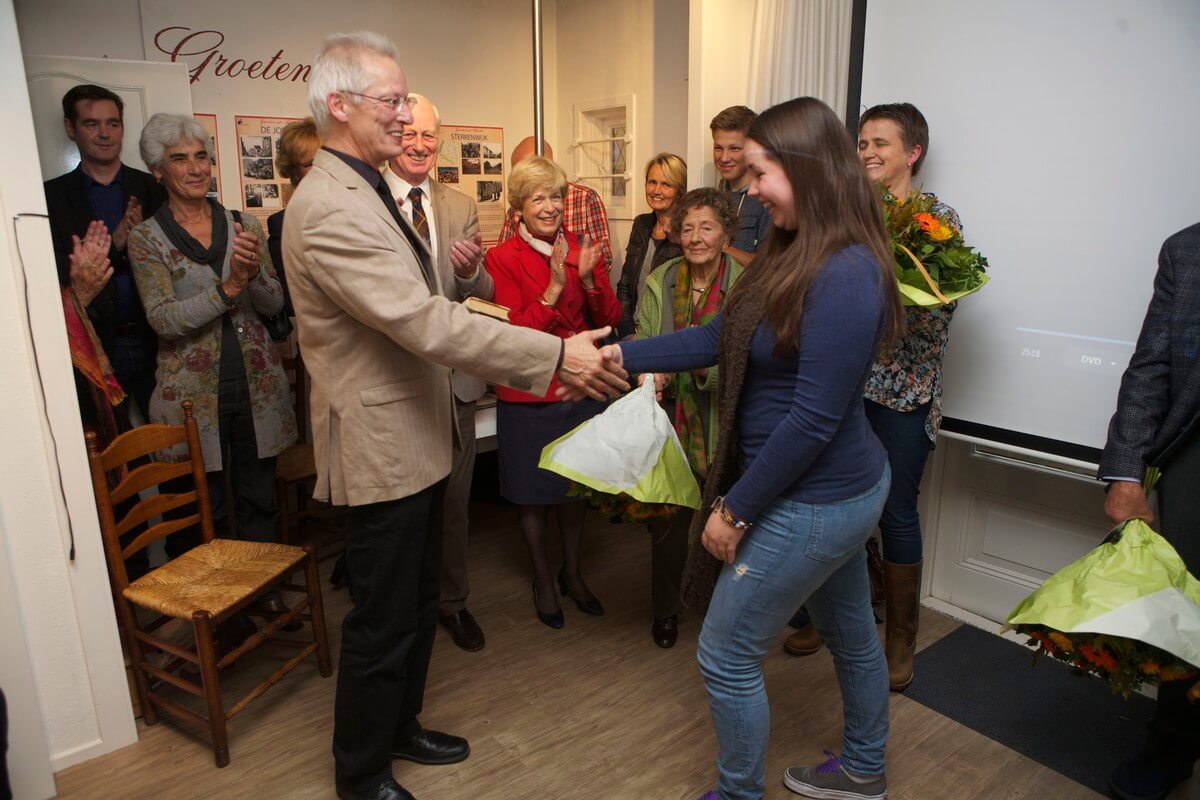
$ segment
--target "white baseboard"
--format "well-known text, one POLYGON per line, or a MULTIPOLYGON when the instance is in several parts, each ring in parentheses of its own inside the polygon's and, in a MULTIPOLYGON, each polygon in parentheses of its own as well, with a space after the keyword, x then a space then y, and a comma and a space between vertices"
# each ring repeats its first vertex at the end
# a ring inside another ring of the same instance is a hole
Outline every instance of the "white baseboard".
POLYGON ((92 759, 137 743, 138 739, 135 731, 133 737, 127 741, 110 741, 99 738, 92 740, 51 756, 51 767, 55 773, 92 759))

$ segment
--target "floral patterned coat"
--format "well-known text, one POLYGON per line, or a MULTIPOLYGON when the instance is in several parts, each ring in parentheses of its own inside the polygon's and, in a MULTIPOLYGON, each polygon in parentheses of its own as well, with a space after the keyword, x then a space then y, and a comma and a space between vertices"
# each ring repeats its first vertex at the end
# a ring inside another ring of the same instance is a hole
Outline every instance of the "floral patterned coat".
MULTIPOLYGON (((943 361, 949 335, 949 329, 956 302, 934 308, 906 307, 906 335, 895 342, 892 350, 880 351, 868 377, 864 394, 867 399, 901 412, 910 412, 927 403, 929 407, 925 428, 931 442, 935 440, 942 420, 941 406, 943 361)), ((961 231, 961 222, 955 210, 935 199, 933 211, 961 231)))
MULTIPOLYGON (((275 315, 283 306, 283 294, 269 255, 267 237, 259 222, 251 215, 242 215, 243 229, 258 236, 260 271, 229 307, 217 292, 217 285, 229 276, 233 242, 234 220, 224 208, 230 233, 220 279, 210 266, 190 260, 174 247, 155 218, 147 219, 130 232, 128 250, 133 271, 149 324, 159 336, 156 382, 148 413, 151 423, 183 424, 182 400, 191 399, 204 454, 205 468, 210 472, 223 469, 218 422, 218 390, 223 317, 229 313, 241 345, 252 409, 259 458, 276 456, 299 439, 285 371, 259 315, 275 315)), ((186 444, 160 453, 165 460, 185 460, 186 444)))

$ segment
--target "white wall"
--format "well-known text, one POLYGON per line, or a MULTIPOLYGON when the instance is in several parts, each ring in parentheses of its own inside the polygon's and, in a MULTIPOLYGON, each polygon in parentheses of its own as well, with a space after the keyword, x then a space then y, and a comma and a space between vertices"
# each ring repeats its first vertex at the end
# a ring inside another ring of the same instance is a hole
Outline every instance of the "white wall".
POLYGON ((748 0, 690 0, 688 140, 689 183, 691 188, 715 185, 717 178, 711 157, 712 149, 709 125, 713 116, 726 107, 739 104, 750 105, 749 79, 754 5, 748 0))
MULTIPOLYGON (((0 153, 0 192, 6 229, 0 263, 0 383, 5 389, 5 420, 0 432, 0 530, 28 648, 28 663, 36 680, 36 697, 18 696, 21 718, 14 719, 14 740, 41 725, 28 717, 39 705, 45 717, 43 745, 57 770, 105 747, 113 749, 136 739, 90 486, 47 222, 33 217, 10 223, 16 213, 46 213, 31 116, 11 5, 6 0, 0 12, 9 17, 1 26, 0 100, 7 110, 6 145, 0 153), (69 562, 68 507, 74 526, 76 561, 69 562), (26 280, 30 305, 26 311, 26 280)), ((43 768, 27 741, 20 741, 29 761, 10 757, 10 766, 28 772, 43 768)), ((20 656, 22 647, 2 648, 4 660, 20 656)))
POLYGON ((621 265, 632 217, 648 210, 640 177, 646 161, 660 151, 686 154, 688 18, 687 0, 608 0, 599 3, 588 0, 563 0, 558 4, 557 37, 557 103, 555 109, 559 138, 547 137, 555 149, 556 158, 574 178, 574 155, 569 147, 574 135, 574 105, 611 97, 631 95, 635 98, 634 138, 629 161, 629 172, 635 176, 627 191, 634 202, 626 213, 609 212, 616 266, 621 265))

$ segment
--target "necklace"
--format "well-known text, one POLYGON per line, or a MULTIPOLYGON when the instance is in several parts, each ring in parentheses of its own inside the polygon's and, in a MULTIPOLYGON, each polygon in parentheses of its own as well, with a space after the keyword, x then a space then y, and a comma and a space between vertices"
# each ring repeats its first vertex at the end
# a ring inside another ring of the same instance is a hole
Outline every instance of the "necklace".
POLYGON ((190 218, 184 215, 181 210, 172 209, 173 213, 181 224, 197 224, 205 221, 210 218, 210 210, 207 205, 196 217, 190 218))

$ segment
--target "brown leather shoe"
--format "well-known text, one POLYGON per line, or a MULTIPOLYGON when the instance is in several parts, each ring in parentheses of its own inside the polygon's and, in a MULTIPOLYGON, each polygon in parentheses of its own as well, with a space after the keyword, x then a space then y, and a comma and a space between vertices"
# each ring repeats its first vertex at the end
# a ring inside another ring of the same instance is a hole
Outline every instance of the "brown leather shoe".
POLYGON ((823 639, 815 630, 814 626, 810 623, 789 635, 783 645, 784 651, 793 656, 801 657, 815 654, 820 650, 823 644, 823 639))
POLYGON ((439 623, 448 630, 455 644, 460 648, 466 651, 472 652, 480 650, 485 646, 485 637, 477 622, 468 610, 464 608, 450 615, 439 615, 439 623))
POLYGON ((676 643, 678 634, 677 615, 672 615, 665 618, 656 618, 653 623, 651 633, 655 644, 661 648, 668 649, 673 647, 676 643))
POLYGON ((910 684, 913 678, 914 653, 919 617, 919 603, 922 562, 911 564, 896 564, 884 561, 884 573, 886 585, 885 654, 888 666, 890 691, 903 692, 910 684))

